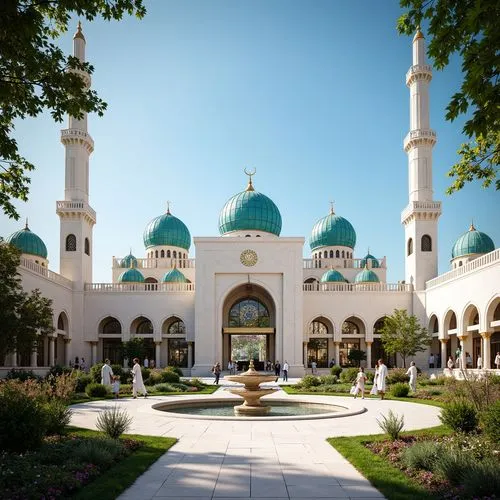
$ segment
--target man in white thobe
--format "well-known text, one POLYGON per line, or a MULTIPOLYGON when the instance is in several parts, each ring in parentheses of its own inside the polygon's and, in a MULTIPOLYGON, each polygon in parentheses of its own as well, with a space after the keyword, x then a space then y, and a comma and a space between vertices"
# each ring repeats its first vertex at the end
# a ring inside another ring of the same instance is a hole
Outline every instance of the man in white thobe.
POLYGON ((110 387, 112 383, 112 378, 114 374, 110 365, 110 360, 106 359, 103 366, 101 370, 101 384, 105 386, 109 386, 110 387))
POLYGON ((132 370, 133 379, 132 383, 133 387, 133 398, 137 398, 137 391, 141 392, 147 398, 147 392, 143 381, 140 363, 138 358, 134 358, 134 364, 132 370))
POLYGON ((416 392, 417 373, 417 369, 414 361, 412 361, 409 368, 406 373, 409 377, 409 385, 412 392, 416 392))
POLYGON ((378 392, 381 396, 381 400, 383 400, 385 395, 386 389, 386 380, 388 373, 387 367, 384 363, 383 359, 378 359, 378 374, 376 383, 378 392))

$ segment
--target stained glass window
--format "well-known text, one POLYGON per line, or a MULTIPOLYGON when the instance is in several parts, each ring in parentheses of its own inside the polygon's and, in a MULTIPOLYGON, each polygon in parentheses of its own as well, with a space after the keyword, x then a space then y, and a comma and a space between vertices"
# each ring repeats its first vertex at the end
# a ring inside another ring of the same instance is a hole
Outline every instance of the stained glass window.
POLYGON ((269 313, 265 305, 255 299, 243 299, 233 305, 229 313, 229 327, 270 327, 270 322, 269 313))
POLYGON ((319 321, 313 321, 310 326, 309 329, 309 333, 315 335, 321 334, 324 335, 328 334, 328 330, 327 326, 323 323, 319 321))
POLYGON ((185 334, 185 325, 183 321, 179 320, 177 320, 172 323, 168 328, 168 334, 185 334))

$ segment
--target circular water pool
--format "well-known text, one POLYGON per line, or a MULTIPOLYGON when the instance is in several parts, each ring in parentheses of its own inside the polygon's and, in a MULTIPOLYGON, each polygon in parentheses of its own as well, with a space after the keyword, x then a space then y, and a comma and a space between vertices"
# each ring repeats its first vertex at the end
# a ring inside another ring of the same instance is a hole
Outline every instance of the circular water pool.
POLYGON ((366 409, 349 410, 347 407, 325 403, 304 401, 288 399, 274 399, 266 403, 272 408, 266 416, 251 416, 235 415, 234 410, 235 405, 241 404, 241 399, 223 398, 225 399, 181 400, 164 402, 153 405, 154 409, 162 412, 166 415, 173 417, 183 418, 219 420, 283 420, 304 419, 335 418, 362 413, 366 409))

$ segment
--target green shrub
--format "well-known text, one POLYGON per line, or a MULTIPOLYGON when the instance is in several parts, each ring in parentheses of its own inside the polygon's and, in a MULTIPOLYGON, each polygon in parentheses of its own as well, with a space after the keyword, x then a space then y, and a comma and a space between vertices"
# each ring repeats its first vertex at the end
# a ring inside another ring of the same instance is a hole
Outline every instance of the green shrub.
POLYGON ((149 368, 141 367, 141 372, 144 384, 146 385, 146 384, 149 380, 150 374, 150 370, 149 368))
POLYGON ((440 420, 445 425, 456 431, 468 433, 477 429, 478 423, 478 415, 477 411, 473 405, 464 401, 457 401, 449 405, 441 410, 440 420))
POLYGON ((122 365, 118 364, 112 364, 111 367, 114 375, 119 376, 121 380, 124 375, 124 370, 122 365))
POLYGON ((179 377, 183 376, 183 374, 182 369, 176 366, 167 366, 166 369, 172 371, 178 375, 179 375, 179 377))
POLYGON ((495 497, 500 490, 500 465, 498 461, 493 458, 489 458, 482 461, 473 461, 464 472, 462 484, 466 495, 472 498, 495 497))
POLYGON ((77 371, 76 382, 76 386, 75 391, 79 393, 85 392, 85 390, 86 386, 94 382, 91 376, 80 371, 77 371))
POLYGON ((103 432, 113 439, 117 439, 131 427, 132 419, 125 410, 120 410, 116 404, 113 408, 105 410, 98 415, 96 422, 97 429, 103 432))
POLYGON ((355 381, 358 373, 360 369, 353 367, 349 367, 351 368, 346 368, 341 372, 340 377, 340 381, 343 383, 351 383, 355 381))
POLYGON ((72 457, 82 462, 94 464, 99 467, 108 468, 114 461, 114 456, 106 447, 102 446, 101 440, 82 440, 73 450, 72 457))
POLYGON ((318 386, 321 384, 319 377, 312 375, 305 375, 302 379, 300 383, 300 386, 304 388, 308 388, 318 386))
POLYGON ((481 417, 481 427, 485 435, 487 435, 492 442, 500 443, 500 400, 498 400, 484 411, 481 417))
POLYGON ((131 384, 120 384, 120 394, 132 394, 132 389, 133 389, 131 384))
POLYGON ((387 416, 382 415, 382 420, 376 420, 379 426, 385 433, 389 435, 390 439, 393 441, 397 440, 404 427, 404 415, 399 416, 391 411, 390 409, 387 416))
POLYGON ((158 369, 151 369, 149 375, 149 383, 153 385, 155 385, 162 382, 162 371, 158 369))
POLYGON ((388 371, 387 382, 388 384, 403 383, 408 382, 409 378, 406 374, 406 369, 402 368, 395 368, 388 371))
POLYGON ((172 384, 168 383, 159 383, 161 384, 156 384, 154 387, 157 392, 182 392, 181 390, 173 386, 172 384))
POLYGON ((38 448, 41 444, 47 428, 46 414, 39 401, 21 390, 14 384, 10 384, 4 383, 0 389, 0 450, 18 452, 22 452, 38 448))
POLYGON ((175 388, 180 390, 181 392, 185 392, 189 391, 189 386, 183 383, 172 383, 171 385, 175 388))
POLYGON ((195 387, 199 389, 202 389, 206 387, 206 383, 205 385, 200 379, 196 378, 192 378, 187 382, 185 383, 193 387, 195 387))
POLYGON ((325 375, 319 377, 321 386, 322 385, 332 385, 337 383, 338 382, 338 378, 334 375, 325 375))
POLYGON ((442 444, 431 441, 421 441, 423 442, 418 442, 405 449, 402 456, 402 461, 405 466, 411 469, 420 469, 428 471, 433 471, 438 458, 442 451, 442 444))
POLYGON ((103 385, 99 383, 89 383, 85 388, 85 393, 90 397, 105 397, 108 393, 108 389, 103 385))
POLYGON ((455 485, 461 484, 466 470, 470 467, 472 460, 463 452, 455 450, 452 451, 448 450, 443 450, 438 459, 435 465, 435 471, 440 475, 455 485))
POLYGON ((72 412, 72 410, 65 405, 62 401, 56 400, 51 400, 43 405, 43 409, 45 413, 47 429, 47 434, 52 435, 61 435, 64 431, 66 427, 70 423, 72 412))
POLYGON ((65 373, 70 373, 72 372, 72 368, 59 365, 55 365, 51 367, 50 368, 47 374, 46 378, 50 378, 51 376, 55 377, 63 375, 65 373))
POLYGON ((495 385, 500 385, 500 375, 497 375, 493 374, 495 375, 491 375, 487 378, 489 378, 489 383, 495 385))
POLYGON ((35 380, 40 380, 40 376, 39 378, 32 370, 28 370, 18 369, 13 368, 7 373, 6 378, 6 379, 11 380, 15 380, 24 381, 32 379, 35 380))
POLYGON ((367 378, 367 383, 373 384, 374 378, 374 372, 370 371, 365 371, 365 374, 367 378))
POLYGON ((180 379, 179 375, 175 372, 171 370, 163 370, 161 373, 161 381, 165 383, 179 383, 180 379))
POLYGON ((334 365, 334 366, 330 368, 330 373, 338 378, 339 378, 340 375, 342 371, 342 367, 338 365, 334 365))
POLYGON ((344 390, 338 387, 338 385, 330 385, 326 384, 319 387, 318 388, 318 392, 329 392, 336 393, 345 392, 344 390))
POLYGON ((104 364, 105 363, 97 363, 90 368, 89 373, 94 383, 101 383, 101 371, 104 364))
POLYGON ((390 388, 390 392, 392 396, 397 397, 407 397, 409 393, 409 385, 404 383, 395 383, 397 384, 393 384, 390 388))

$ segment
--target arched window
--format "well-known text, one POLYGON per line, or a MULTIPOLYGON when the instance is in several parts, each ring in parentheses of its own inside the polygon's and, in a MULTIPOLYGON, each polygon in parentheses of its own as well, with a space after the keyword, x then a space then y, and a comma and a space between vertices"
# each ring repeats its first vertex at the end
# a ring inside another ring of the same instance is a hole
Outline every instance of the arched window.
POLYGON ((354 323, 350 321, 344 321, 343 325, 342 326, 342 335, 346 336, 351 335, 356 335, 359 333, 359 329, 357 325, 354 323))
POLYGON ((66 243, 65 245, 66 251, 76 251, 76 236, 73 234, 69 234, 66 238, 66 243))
POLYGON ((319 321, 314 321, 310 324, 309 329, 309 334, 316 335, 325 335, 329 333, 327 327, 323 322, 319 321))
POLYGON ((430 236, 428 235, 423 235, 421 239, 421 251, 424 252, 428 252, 432 251, 432 241, 430 236))
POLYGON ((177 253, 174 249, 173 254, 173 258, 177 258, 177 253))
POLYGON ((250 236, 252 235, 248 234, 244 236, 247 238, 252 237, 250 236))
POLYGON ((167 250, 167 258, 171 258, 171 251, 169 250, 167 250))
POLYGON ((156 278, 152 277, 148 277, 144 280, 146 284, 147 283, 158 283, 158 280, 156 278))
POLYGON ((90 257, 90 243, 88 238, 85 238, 84 245, 84 250, 85 254, 89 255, 90 257))
POLYGON ((183 321, 181 320, 177 320, 170 324, 168 328, 168 334, 185 334, 186 332, 185 325, 183 321))
POLYGON ((330 250, 329 255, 330 258, 333 258, 334 257, 334 253, 333 250, 330 250))
POLYGON ((375 323, 373 329, 373 333, 375 334, 379 334, 381 333, 381 329, 384 327, 385 319, 386 318, 379 318, 375 323))
POLYGON ((326 258, 328 257, 328 252, 325 250, 323 254, 323 257, 326 258))
POLYGON ((120 322, 116 319, 112 317, 110 317, 103 320, 101 329, 101 333, 109 334, 112 333, 121 334, 122 332, 121 326, 120 322))
POLYGON ((61 313, 58 318, 57 329, 60 330, 65 330, 64 318, 62 314, 63 313, 61 313))
POLYGON ((408 256, 412 254, 413 252, 413 242, 412 238, 409 238, 407 245, 407 254, 408 256))
POLYGON ((339 250, 336 250, 336 255, 335 253, 336 258, 339 258, 340 257, 340 253, 339 250))
POLYGON ((462 261, 459 261, 459 267, 461 267, 463 265, 462 261))
POLYGON ((457 322, 455 313, 453 312, 449 322, 449 329, 453 330, 457 328, 457 322))
POLYGON ((267 307, 262 303, 256 299, 251 298, 247 298, 239 301, 234 304, 229 311, 228 326, 231 327, 270 327, 270 319, 267 307))
POLYGON ((345 258, 345 252, 343 249, 342 254, 342 258, 345 258))
POLYGON ((165 256, 165 251, 162 249, 160 253, 161 258, 164 258, 165 256))
POLYGON ((158 255, 158 250, 156 250, 155 253, 155 258, 159 258, 158 257, 159 253, 158 255))
POLYGON ((153 333, 153 326, 150 320, 143 318, 138 324, 135 333, 140 334, 149 334, 153 333))

